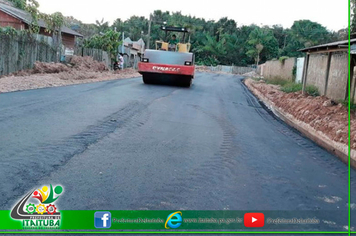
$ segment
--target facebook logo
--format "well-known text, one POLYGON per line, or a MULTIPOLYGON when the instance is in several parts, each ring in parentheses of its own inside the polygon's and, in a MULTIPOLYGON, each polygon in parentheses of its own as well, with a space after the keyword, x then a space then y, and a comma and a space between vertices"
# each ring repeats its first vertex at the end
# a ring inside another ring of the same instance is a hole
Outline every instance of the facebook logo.
POLYGON ((95 212, 94 217, 94 226, 97 228, 110 228, 111 226, 111 213, 109 212, 95 212))

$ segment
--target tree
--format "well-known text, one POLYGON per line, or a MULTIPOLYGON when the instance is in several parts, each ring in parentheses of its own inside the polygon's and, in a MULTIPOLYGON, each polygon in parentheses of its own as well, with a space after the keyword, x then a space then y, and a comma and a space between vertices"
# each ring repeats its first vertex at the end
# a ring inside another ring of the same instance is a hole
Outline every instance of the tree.
POLYGON ((31 33, 38 33, 40 29, 39 24, 38 26, 38 22, 40 14, 40 13, 38 9, 39 7, 39 3, 35 0, 27 0, 26 3, 25 10, 31 14, 32 21, 31 22, 29 26, 29 29, 31 33))
POLYGON ((353 33, 356 32, 356 0, 352 0, 350 1, 351 13, 351 27, 350 31, 353 33))
POLYGON ((262 58, 264 61, 269 60, 278 55, 278 44, 277 40, 274 36, 272 30, 266 27, 263 28, 255 27, 255 29, 250 33, 249 38, 247 42, 249 46, 250 46, 248 52, 247 50, 246 55, 255 60, 257 66, 262 58))
POLYGON ((124 22, 124 26, 123 28, 125 32, 125 34, 133 40, 137 40, 141 38, 143 35, 143 33, 148 31, 148 20, 144 17, 135 16, 131 16, 129 19, 124 22))
POLYGON ((118 19, 116 19, 113 23, 111 27, 111 29, 115 30, 115 28, 117 32, 121 32, 124 31, 125 24, 124 23, 119 17, 118 19))
POLYGON ((101 21, 96 20, 97 32, 100 33, 104 33, 109 30, 110 26, 109 28, 109 22, 105 21, 107 22, 104 21, 104 17, 101 21))
MULTIPOLYGON (((226 17, 222 18, 217 21, 210 20, 206 20, 182 14, 182 12, 173 12, 157 10, 151 14, 151 43, 150 48, 154 48, 156 40, 168 40, 172 33, 168 33, 167 38, 165 32, 160 29, 164 22, 171 26, 180 26, 188 28, 191 33, 189 37, 192 46, 192 50, 195 54, 196 62, 210 65, 215 64, 236 65, 245 66, 262 62, 283 56, 295 57, 304 55, 297 50, 310 46, 344 39, 347 35, 345 29, 335 32, 330 32, 324 27, 318 23, 307 20, 296 21, 291 28, 284 28, 280 25, 259 27, 255 25, 244 25, 237 27, 237 23, 233 20, 226 17)), ((73 18, 66 19, 70 26, 82 34, 86 39, 90 39, 91 46, 102 49, 104 44, 101 40, 104 40, 100 32, 105 35, 107 31, 115 31, 122 32, 133 40, 137 40, 142 37, 147 41, 149 19, 141 16, 133 16, 126 20, 116 19, 111 26, 103 20, 95 22, 98 24, 85 24, 73 18)), ((182 33, 174 33, 181 39, 182 33)), ((186 36, 185 41, 189 39, 186 36)))
POLYGON ((222 59, 223 59, 227 52, 226 53, 225 43, 226 41, 223 37, 218 43, 213 37, 208 34, 205 34, 205 38, 201 46, 198 46, 194 51, 198 53, 197 58, 198 61, 201 61, 210 63, 214 65, 221 63, 222 59))
POLYGON ((101 49, 108 52, 110 55, 111 59, 116 59, 116 57, 118 53, 118 48, 122 42, 120 40, 120 33, 112 30, 107 30, 104 35, 97 34, 90 38, 85 40, 84 43, 84 47, 101 49))
POLYGON ((321 44, 327 43, 333 40, 332 35, 326 28, 318 23, 307 20, 301 20, 299 21, 295 21, 290 30, 287 31, 287 45, 284 51, 284 56, 294 57, 298 57, 304 54, 298 51, 298 50, 309 47, 321 44))
POLYGON ((39 5, 40 4, 36 1, 38 0, 8 0, 8 2, 12 3, 14 7, 15 7, 28 12, 31 14, 31 21, 29 25, 29 31, 32 33, 38 33, 40 29, 40 28, 38 25, 38 21, 40 14, 39 9, 38 11, 39 5))
POLYGON ((25 10, 26 8, 26 0, 7 0, 12 3, 13 3, 14 7, 18 8, 22 10, 25 10))
POLYGON ((217 41, 219 41, 221 35, 227 33, 232 34, 236 29, 237 25, 235 21, 234 20, 230 20, 226 17, 224 17, 219 20, 219 21, 214 24, 214 34, 216 38, 217 41))
POLYGON ((216 26, 216 32, 219 33, 227 33, 231 34, 235 31, 237 27, 237 23, 233 20, 226 18, 228 17, 223 17, 215 24, 216 26))
POLYGON ((247 26, 242 26, 236 29, 236 36, 232 35, 231 34, 230 39, 233 39, 233 44, 234 45, 229 48, 229 54, 231 54, 236 55, 231 59, 233 64, 237 64, 237 63, 242 66, 250 65, 251 64, 255 63, 255 59, 248 57, 246 53, 250 49, 250 45, 247 43, 249 39, 251 32, 258 26, 254 25, 251 25, 247 26))
POLYGON ((52 37, 54 42, 54 47, 57 48, 62 44, 62 33, 61 29, 65 22, 65 19, 61 12, 55 12, 55 13, 48 15, 50 14, 41 14, 41 18, 45 21, 47 26, 46 29, 47 32, 52 33, 52 37))
POLYGON ((168 11, 162 12, 164 11, 159 10, 155 10, 152 15, 152 21, 162 25, 164 22, 168 22, 168 21, 170 18, 170 12, 168 11))

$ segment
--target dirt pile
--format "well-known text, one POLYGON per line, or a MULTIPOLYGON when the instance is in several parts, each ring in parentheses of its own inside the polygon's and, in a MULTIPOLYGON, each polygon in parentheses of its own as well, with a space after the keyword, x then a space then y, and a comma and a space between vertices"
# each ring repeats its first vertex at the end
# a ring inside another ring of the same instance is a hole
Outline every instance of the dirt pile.
POLYGON ((28 72, 31 74, 50 74, 55 73, 66 72, 70 70, 71 69, 67 66, 63 64, 59 63, 51 63, 39 62, 35 62, 34 67, 33 69, 28 72))
MULTIPOLYGON (((285 93, 279 90, 279 86, 266 84, 262 82, 258 82, 248 78, 245 82, 248 86, 251 86, 256 89, 277 106, 286 112, 292 115, 297 119, 312 126, 315 130, 320 131, 336 142, 347 144, 348 140, 348 111, 346 107, 326 97, 322 96, 315 97, 307 95, 303 95, 301 92, 289 93, 285 93)), ((351 119, 351 147, 356 150, 356 125, 355 114, 352 114, 351 119)))
POLYGON ((80 71, 83 72, 102 72, 109 71, 106 65, 102 62, 95 61, 93 58, 88 56, 84 57, 76 56, 72 56, 70 60, 69 64, 58 63, 50 62, 35 62, 33 69, 26 70, 13 73, 3 77, 14 76, 27 76, 33 74, 53 74, 58 73, 67 72, 75 74, 80 71))
POLYGON ((85 57, 73 56, 71 59, 69 64, 36 62, 33 69, 24 71, 17 72, 7 76, 0 77, 0 92, 9 92, 22 90, 35 89, 49 87, 65 86, 67 85, 84 83, 97 82, 118 79, 125 79, 129 78, 140 77, 140 75, 135 69, 126 69, 118 71, 109 71, 109 70, 104 63, 95 61, 90 57, 85 57))
POLYGON ((91 71, 101 72, 104 71, 108 71, 108 69, 104 63, 93 60, 93 58, 88 56, 83 57, 77 56, 72 56, 70 62, 74 69, 78 70, 91 71))

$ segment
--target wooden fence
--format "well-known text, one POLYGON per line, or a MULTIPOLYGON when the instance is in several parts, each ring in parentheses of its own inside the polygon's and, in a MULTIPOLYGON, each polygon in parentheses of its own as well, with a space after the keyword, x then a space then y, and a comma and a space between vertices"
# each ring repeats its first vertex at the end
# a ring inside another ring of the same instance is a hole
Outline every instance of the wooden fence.
MULTIPOLYGON (((33 68, 35 61, 48 62, 59 62, 64 49, 62 48, 57 51, 52 46, 52 38, 41 35, 28 35, 25 34, 21 35, 0 35, 0 76, 16 72, 22 70, 33 68)), ((83 48, 77 48, 74 53, 75 55, 84 56, 91 56, 96 60, 105 63, 109 69, 111 66, 111 59, 107 52, 99 49, 83 48)))
POLYGON ((26 69, 31 69, 36 61, 47 62, 57 62, 60 57, 60 53, 53 49, 53 47, 43 40, 30 36, 26 35, 18 36, 0 35, 0 76, 9 74, 18 71, 26 69))

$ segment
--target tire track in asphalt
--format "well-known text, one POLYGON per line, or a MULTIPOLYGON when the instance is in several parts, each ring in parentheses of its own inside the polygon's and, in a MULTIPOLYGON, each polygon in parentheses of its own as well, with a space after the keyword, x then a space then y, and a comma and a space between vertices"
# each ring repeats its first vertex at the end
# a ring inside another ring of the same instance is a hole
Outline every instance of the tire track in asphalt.
MULTIPOLYGON (((20 196, 33 186, 42 178, 47 176, 52 172, 65 165, 71 158, 84 152, 92 145, 118 130, 122 132, 133 131, 142 127, 149 118, 149 114, 146 108, 153 102, 163 97, 168 97, 176 90, 172 90, 167 94, 146 102, 132 101, 116 112, 108 116, 94 125, 90 125, 86 129, 79 133, 71 136, 64 140, 60 140, 50 143, 43 143, 36 146, 23 149, 14 150, 6 156, 2 156, 2 164, 0 167, 0 179, 4 181, 3 188, 9 190, 1 193, 2 197, 0 201, 0 209, 7 205, 9 201, 20 196), (14 181, 13 176, 17 176, 14 181)), ((120 132, 116 132, 118 135, 120 132)))
MULTIPOLYGON (((145 210, 179 209, 184 211, 183 205, 189 200, 189 196, 196 194, 201 190, 202 186, 209 186, 212 190, 214 186, 221 185, 225 179, 236 175, 236 166, 238 162, 235 156, 238 152, 238 147, 234 142, 234 138, 236 135, 236 131, 223 115, 219 117, 209 112, 197 105, 188 105, 213 120, 217 123, 222 131, 222 140, 219 149, 200 166, 194 169, 189 170, 187 174, 174 179, 167 185, 162 188, 154 189, 156 190, 150 194, 153 194, 152 199, 159 199, 160 202, 152 203, 152 201, 148 201, 144 196, 138 197, 132 205, 136 208, 143 210, 145 210), (171 202, 173 198, 175 202, 171 202)), ((224 191, 231 191, 235 187, 227 184, 224 191)))
MULTIPOLYGON (((64 140, 60 140, 53 143, 45 143, 23 150, 19 150, 12 153, 7 156, 4 156, 0 170, 1 179, 5 180, 5 183, 9 183, 11 191, 7 193, 13 196, 14 195, 18 195, 23 193, 23 189, 30 185, 34 185, 36 181, 54 171, 59 167, 64 165, 74 156, 83 152, 91 145, 117 129, 127 127, 134 114, 145 108, 145 105, 135 101, 130 103, 118 111, 112 114, 96 124, 89 126, 83 131, 64 140), (16 183, 13 183, 12 176, 16 176, 16 183)), ((0 207, 2 207, 8 202, 3 200, 10 197, 3 193, 2 203, 0 201, 0 207)))
MULTIPOLYGON (((51 107, 55 105, 68 103, 68 101, 72 101, 80 97, 89 92, 95 92, 100 91, 109 87, 113 88, 113 84, 119 83, 117 86, 123 86, 129 84, 137 82, 133 80, 111 80, 113 81, 98 82, 103 84, 94 88, 92 88, 83 90, 70 95, 69 97, 64 97, 60 96, 49 99, 51 100, 45 99, 38 99, 34 101, 28 102, 21 105, 13 106, 0 109, 1 113, 0 114, 0 122, 8 120, 12 120, 17 118, 21 114, 29 110, 33 113, 39 112, 46 108, 51 107), (14 112, 16 114, 10 114, 14 112)), ((60 87, 53 87, 47 89, 60 89, 60 87)), ((77 85, 70 85, 67 87, 74 86, 79 86, 77 85)), ((27 91, 17 91, 20 92, 29 92, 27 91)), ((87 84, 82 85, 90 85, 91 83, 87 84)), ((44 87, 40 90, 45 89, 44 87)), ((28 91, 31 92, 33 91, 28 91)), ((5 95, 7 94, 2 94, 5 95)))

